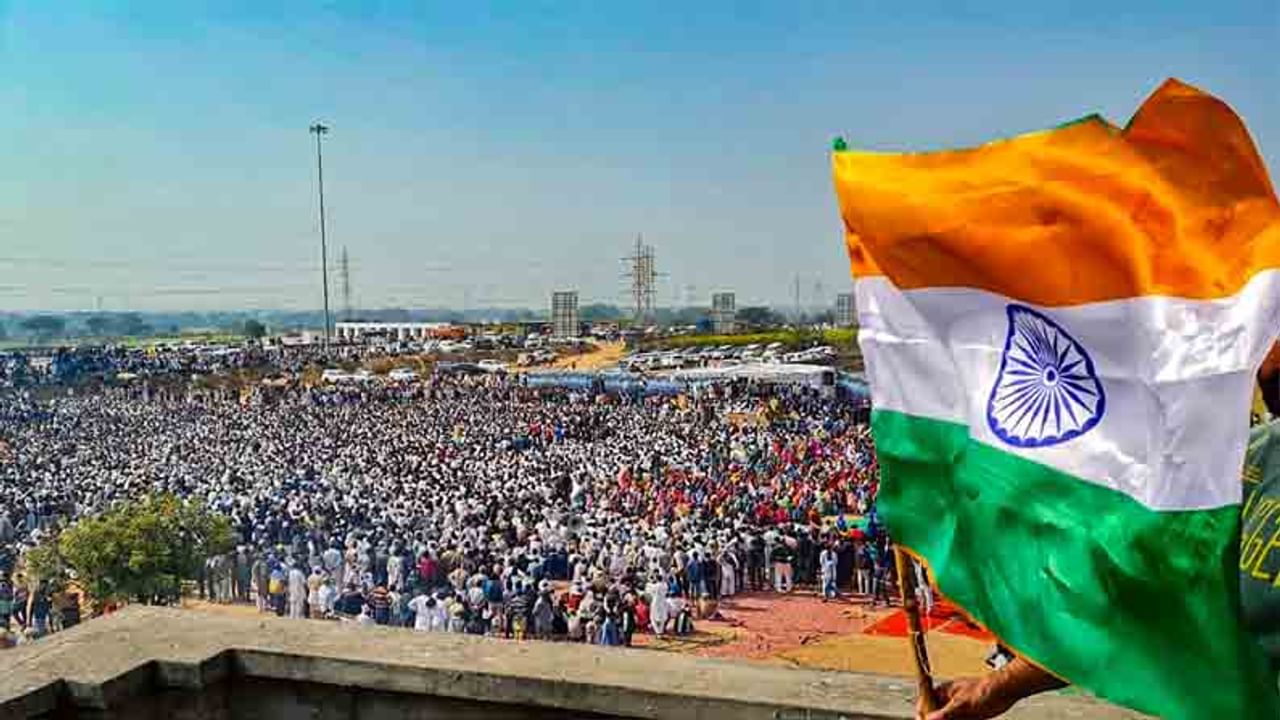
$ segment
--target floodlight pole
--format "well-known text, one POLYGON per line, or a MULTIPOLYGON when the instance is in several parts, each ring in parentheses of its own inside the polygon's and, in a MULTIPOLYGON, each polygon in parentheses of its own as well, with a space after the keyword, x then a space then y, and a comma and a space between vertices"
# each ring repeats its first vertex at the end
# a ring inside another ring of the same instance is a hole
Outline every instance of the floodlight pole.
POLYGON ((320 234, 321 238, 322 264, 322 279, 324 310, 324 349, 327 356, 330 348, 330 332, 331 320, 329 298, 329 289, 327 267, 327 240, 323 185, 323 171, 321 141, 322 136, 328 133, 329 127, 318 122, 309 127, 309 131, 316 136, 316 144, 318 179, 320 234))

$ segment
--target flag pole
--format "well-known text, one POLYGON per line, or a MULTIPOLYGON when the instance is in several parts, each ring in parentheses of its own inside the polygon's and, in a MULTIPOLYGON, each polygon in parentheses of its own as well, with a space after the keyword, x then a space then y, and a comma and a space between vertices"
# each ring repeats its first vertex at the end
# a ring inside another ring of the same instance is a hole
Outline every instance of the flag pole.
MULTIPOLYGON (((934 689, 918 602, 916 596, 914 582, 915 577, 914 572, 907 573, 908 567, 914 569, 904 551, 895 546, 894 553, 900 595, 908 622, 908 638, 911 645, 917 685, 917 692, 924 710, 929 713, 939 708, 934 689)), ((832 142, 832 152, 844 152, 848 150, 848 144, 842 136, 836 136, 832 142)))
POLYGON ((915 580, 913 561, 902 549, 895 547, 894 551, 899 591, 908 622, 908 637, 912 650, 917 686, 917 692, 927 713, 937 709, 937 700, 934 693, 933 682, 919 606, 915 591, 915 580))

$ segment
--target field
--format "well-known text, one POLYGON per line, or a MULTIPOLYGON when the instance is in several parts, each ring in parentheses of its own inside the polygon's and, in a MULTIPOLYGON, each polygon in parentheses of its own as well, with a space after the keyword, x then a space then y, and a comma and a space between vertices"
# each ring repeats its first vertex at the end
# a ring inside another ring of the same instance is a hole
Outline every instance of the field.
POLYGON ((165 344, 180 344, 188 342, 207 345, 226 345, 238 343, 245 338, 241 335, 222 333, 193 333, 173 336, 117 337, 78 336, 53 339, 41 342, 31 338, 12 338, 0 339, 0 351, 50 349, 55 347, 117 345, 136 348, 142 348, 165 344))

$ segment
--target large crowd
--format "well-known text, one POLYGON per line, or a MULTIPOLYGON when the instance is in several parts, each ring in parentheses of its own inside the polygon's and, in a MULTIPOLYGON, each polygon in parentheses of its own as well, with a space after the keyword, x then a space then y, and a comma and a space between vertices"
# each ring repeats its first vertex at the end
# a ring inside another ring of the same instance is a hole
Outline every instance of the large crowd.
POLYGON ((329 361, 347 361, 386 356, 383 347, 372 345, 349 345, 335 347, 328 351, 317 345, 284 346, 248 343, 225 346, 179 345, 144 347, 129 345, 90 345, 78 347, 60 347, 43 351, 0 351, 0 389, 81 384, 85 381, 129 375, 161 379, 178 379, 266 367, 283 374, 296 374, 310 366, 329 361))
POLYGON ((446 631, 629 644, 635 632, 684 633, 722 599, 750 589, 785 593, 803 585, 827 597, 851 591, 885 603, 892 570, 886 538, 873 521, 878 472, 870 436, 856 406, 806 389, 735 384, 702 387, 679 396, 649 397, 528 388, 502 376, 437 377, 407 385, 259 388, 250 393, 128 387, 36 395, 13 387, 0 395, 0 630, 17 626, 36 636, 61 622, 59 603, 9 577, 23 550, 60 526, 146 493, 174 493, 229 517, 240 542, 231 553, 208 558, 197 591, 214 602, 255 602, 263 612, 446 631))

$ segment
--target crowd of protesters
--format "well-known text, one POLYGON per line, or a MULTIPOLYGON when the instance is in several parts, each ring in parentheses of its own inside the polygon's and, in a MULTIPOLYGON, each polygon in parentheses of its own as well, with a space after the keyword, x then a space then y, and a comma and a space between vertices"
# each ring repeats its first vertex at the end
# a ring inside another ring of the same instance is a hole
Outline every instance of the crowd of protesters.
POLYGON ((327 353, 318 345, 283 346, 248 343, 228 346, 207 346, 192 344, 176 344, 146 348, 132 345, 90 345, 79 347, 61 347, 40 351, 19 351, 0 352, 0 388, 44 387, 72 385, 91 379, 111 378, 123 375, 156 378, 187 378, 191 375, 204 375, 268 367, 279 373, 297 373, 308 367, 327 360, 350 361, 385 355, 384 348, 377 346, 342 346, 327 353))
POLYGON ((683 633, 724 598, 749 590, 787 593, 801 585, 828 598, 851 592, 887 604, 892 568, 886 539, 873 520, 878 471, 869 433, 857 407, 806 389, 736 384, 700 387, 680 396, 647 397, 524 387, 508 377, 434 377, 421 382, 334 387, 260 387, 250 391, 131 387, 39 395, 10 387, 0 395, 0 626, 39 635, 61 621, 59 601, 8 578, 17 557, 52 529, 146 493, 173 493, 228 516, 240 540, 234 552, 208 559, 197 591, 214 602, 255 602, 263 612, 443 631, 628 644, 634 632, 683 633))

